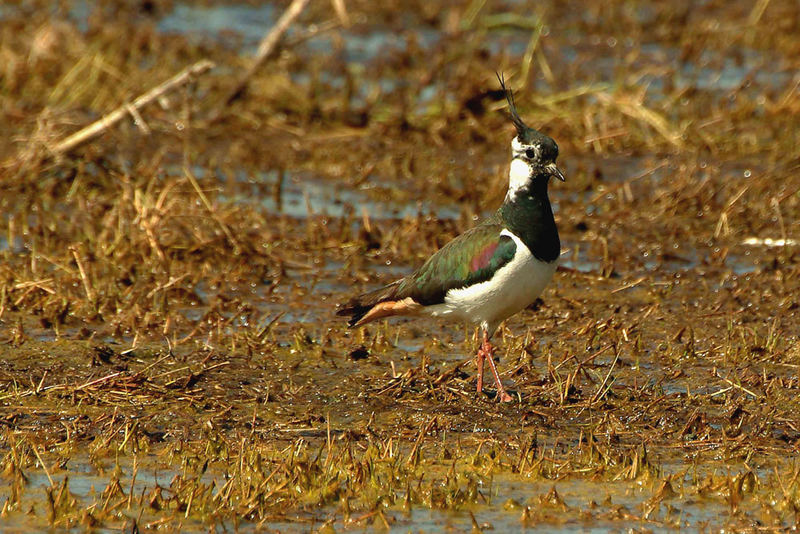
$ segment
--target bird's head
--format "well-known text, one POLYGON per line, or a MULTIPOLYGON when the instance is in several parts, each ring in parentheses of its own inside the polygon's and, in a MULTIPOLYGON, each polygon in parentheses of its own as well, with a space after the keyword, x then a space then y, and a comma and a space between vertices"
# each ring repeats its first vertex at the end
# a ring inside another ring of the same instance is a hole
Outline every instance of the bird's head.
POLYGON ((544 178, 545 182, 552 176, 564 181, 565 177, 556 164, 558 153, 558 146, 552 138, 526 125, 517 112, 514 97, 512 91, 506 87, 503 77, 498 74, 499 81, 508 101, 510 117, 517 131, 517 135, 512 141, 512 158, 510 174, 509 193, 512 197, 517 190, 528 187, 534 180, 544 178))

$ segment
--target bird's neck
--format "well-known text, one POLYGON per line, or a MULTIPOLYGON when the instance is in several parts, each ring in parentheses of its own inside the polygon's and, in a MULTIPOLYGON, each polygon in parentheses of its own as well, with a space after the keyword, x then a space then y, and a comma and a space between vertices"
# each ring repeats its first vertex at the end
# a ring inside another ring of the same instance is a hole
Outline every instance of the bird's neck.
MULTIPOLYGON (((549 178, 546 174, 529 174, 524 183, 519 182, 516 188, 512 189, 514 177, 510 176, 509 192, 499 210, 499 214, 505 226, 523 242, 537 259, 550 262, 556 260, 560 253, 560 242, 553 214, 548 195, 547 186, 549 178)), ((515 168, 512 162, 512 175, 515 168)))

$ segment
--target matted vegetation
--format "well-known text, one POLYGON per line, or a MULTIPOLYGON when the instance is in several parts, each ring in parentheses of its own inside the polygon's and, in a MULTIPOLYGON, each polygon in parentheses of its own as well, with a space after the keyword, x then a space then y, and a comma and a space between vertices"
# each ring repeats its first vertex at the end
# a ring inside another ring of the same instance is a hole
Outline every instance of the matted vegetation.
POLYGON ((311 2, 239 99, 226 103, 268 23, 254 36, 249 25, 221 30, 210 22, 234 12, 273 24, 288 4, 152 2, 59 3, 29 0, 0 7, 0 212, 0 522, 4 531, 56 528, 190 531, 195 530, 337 531, 370 527, 407 530, 561 528, 784 530, 795 526, 800 499, 796 454, 800 437, 797 232, 800 155, 800 9, 793 1, 675 3, 610 1, 591 8, 580 2, 311 2), (460 325, 396 319, 351 332, 334 313, 336 302, 402 275, 498 204, 504 193, 512 128, 503 112, 494 71, 506 73, 525 119, 557 140, 567 181, 550 187, 564 248, 561 270, 537 307, 510 319, 497 334, 501 373, 519 401, 504 406, 474 392, 475 331, 460 325), (60 142, 76 131, 204 59, 216 64, 80 146, 62 151, 60 142))

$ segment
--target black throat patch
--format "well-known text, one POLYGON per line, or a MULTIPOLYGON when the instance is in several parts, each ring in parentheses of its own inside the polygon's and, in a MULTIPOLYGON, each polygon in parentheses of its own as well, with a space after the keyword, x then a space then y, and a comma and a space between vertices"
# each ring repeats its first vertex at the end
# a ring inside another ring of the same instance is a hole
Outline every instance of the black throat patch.
POLYGON ((547 188, 549 177, 545 175, 534 176, 529 186, 516 191, 513 199, 507 199, 499 209, 499 213, 505 226, 523 242, 537 259, 547 262, 555 261, 560 256, 560 241, 548 195, 547 188))

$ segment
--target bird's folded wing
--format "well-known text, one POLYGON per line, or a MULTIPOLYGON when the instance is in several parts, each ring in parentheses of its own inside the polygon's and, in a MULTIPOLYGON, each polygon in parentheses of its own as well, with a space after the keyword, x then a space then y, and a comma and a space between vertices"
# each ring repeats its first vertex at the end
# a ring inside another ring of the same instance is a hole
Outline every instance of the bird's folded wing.
POLYGON ((516 245, 513 239, 506 235, 501 235, 503 228, 499 221, 493 218, 457 237, 431 256, 426 263, 415 272, 399 282, 393 297, 399 299, 409 297, 421 305, 431 305, 443 303, 448 291, 473 285, 491 279, 494 273, 513 258, 516 251, 516 245))

